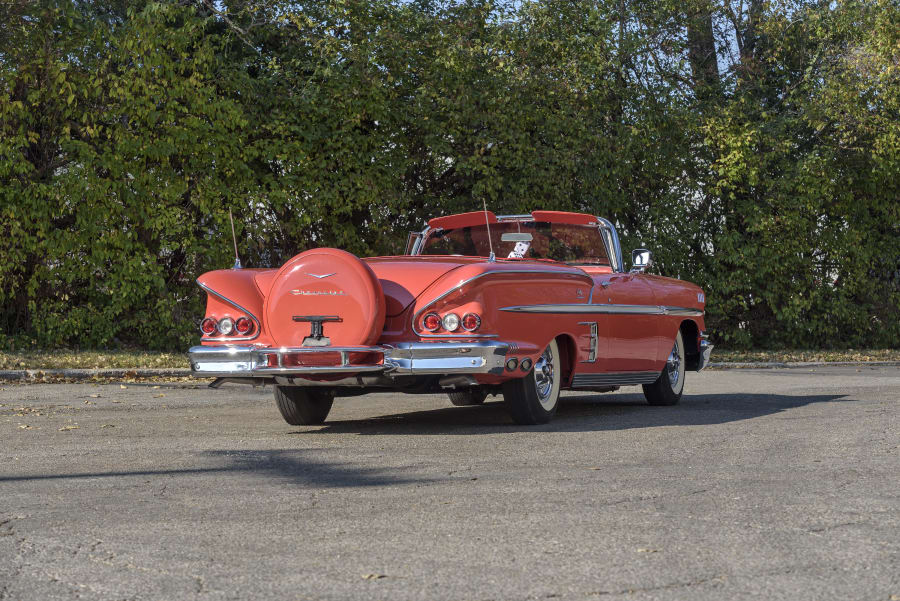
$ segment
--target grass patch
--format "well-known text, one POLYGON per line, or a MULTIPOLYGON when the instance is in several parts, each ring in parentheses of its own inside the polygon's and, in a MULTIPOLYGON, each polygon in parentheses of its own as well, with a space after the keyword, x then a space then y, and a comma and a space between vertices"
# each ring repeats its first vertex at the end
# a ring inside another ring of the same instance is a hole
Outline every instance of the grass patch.
POLYGON ((115 368, 190 368, 186 353, 170 353, 143 351, 84 351, 62 350, 45 351, 30 350, 26 351, 0 351, 0 370, 34 369, 115 368))
POLYGON ((715 362, 780 362, 784 363, 793 362, 859 362, 882 361, 900 361, 900 349, 887 349, 865 350, 852 349, 840 350, 758 350, 744 351, 715 348, 712 353, 710 361, 715 362))

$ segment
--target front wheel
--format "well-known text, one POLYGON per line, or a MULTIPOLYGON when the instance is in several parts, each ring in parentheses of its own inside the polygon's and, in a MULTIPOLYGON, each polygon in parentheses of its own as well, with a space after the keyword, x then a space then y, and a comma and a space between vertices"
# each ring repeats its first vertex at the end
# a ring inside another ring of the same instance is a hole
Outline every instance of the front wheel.
POLYGON ((287 386, 275 386, 275 393, 276 404, 284 420, 291 425, 316 425, 324 422, 333 404, 334 394, 333 390, 287 386))
POLYGON ((685 356, 682 336, 679 330, 676 336, 674 345, 667 360, 666 364, 658 379, 651 384, 643 385, 644 394, 649 404, 658 406, 675 405, 680 401, 684 387, 685 375, 685 356))
POLYGON ((549 422, 557 411, 561 384, 561 365, 557 341, 553 339, 535 363, 532 369, 526 376, 505 382, 503 386, 504 401, 514 422, 523 425, 535 425, 549 422))

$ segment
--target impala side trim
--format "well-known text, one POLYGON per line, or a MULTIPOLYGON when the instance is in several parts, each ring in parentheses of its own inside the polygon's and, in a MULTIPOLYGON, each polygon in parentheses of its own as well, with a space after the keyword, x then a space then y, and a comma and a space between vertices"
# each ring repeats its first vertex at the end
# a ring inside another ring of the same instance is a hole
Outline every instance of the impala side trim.
POLYGON ((502 307, 501 311, 513 312, 559 314, 632 314, 655 315, 701 316, 705 313, 701 310, 682 307, 653 305, 603 304, 555 304, 525 305, 502 307))

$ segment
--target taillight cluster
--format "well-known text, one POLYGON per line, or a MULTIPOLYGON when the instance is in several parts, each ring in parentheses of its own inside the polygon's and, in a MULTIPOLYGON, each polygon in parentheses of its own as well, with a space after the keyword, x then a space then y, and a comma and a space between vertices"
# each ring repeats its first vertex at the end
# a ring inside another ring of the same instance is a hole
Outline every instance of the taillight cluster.
POLYGON ((201 332, 206 336, 212 336, 216 335, 229 336, 235 334, 243 336, 251 334, 254 328, 254 324, 252 320, 244 315, 236 319, 229 317, 224 317, 219 320, 211 317, 205 318, 200 325, 201 332))
POLYGON ((476 313, 467 313, 461 318, 455 313, 447 313, 442 316, 434 312, 425 315, 422 320, 422 327, 429 332, 435 332, 442 328, 450 333, 461 329, 471 332, 475 331, 481 326, 481 317, 476 313))

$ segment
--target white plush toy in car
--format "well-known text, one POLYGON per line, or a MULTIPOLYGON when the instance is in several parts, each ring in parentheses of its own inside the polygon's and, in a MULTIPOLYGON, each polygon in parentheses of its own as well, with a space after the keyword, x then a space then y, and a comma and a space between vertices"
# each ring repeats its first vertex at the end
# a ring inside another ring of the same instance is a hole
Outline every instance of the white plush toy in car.
POLYGON ((524 258, 526 254, 530 247, 530 242, 526 242, 517 242, 513 250, 509 253, 508 258, 524 258))

